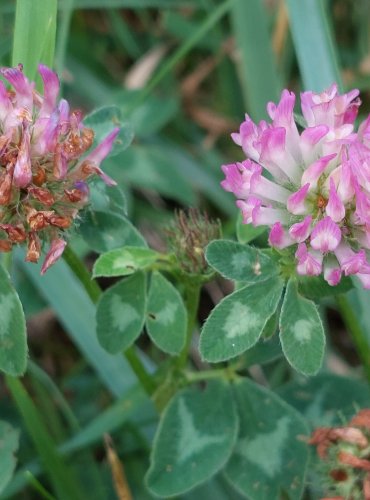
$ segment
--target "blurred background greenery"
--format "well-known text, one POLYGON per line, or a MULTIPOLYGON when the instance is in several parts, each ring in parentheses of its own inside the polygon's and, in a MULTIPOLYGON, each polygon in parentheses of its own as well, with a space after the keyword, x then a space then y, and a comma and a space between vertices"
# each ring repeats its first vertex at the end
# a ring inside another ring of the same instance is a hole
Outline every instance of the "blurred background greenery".
MULTIPOLYGON (((105 162, 105 170, 117 180, 126 197, 129 217, 154 249, 165 249, 164 227, 172 220, 175 208, 197 206, 223 221, 224 236, 234 235, 237 211, 232 198, 220 188, 221 165, 242 158, 230 139, 230 133, 237 130, 246 112, 258 120, 266 117, 266 102, 278 99, 281 89, 322 91, 336 80, 341 90, 360 88, 364 114, 370 111, 370 2, 366 0, 131 0, 59 0, 55 67, 61 78, 64 96, 76 107, 86 112, 105 105, 117 105, 134 133, 133 143, 128 149, 105 162)), ((113 483, 101 436, 105 432, 112 433, 115 448, 124 464, 134 498, 150 499, 141 480, 147 467, 148 453, 157 418, 151 403, 137 386, 134 374, 123 358, 110 356, 101 350, 95 338, 94 307, 63 262, 41 279, 34 268, 19 262, 16 267, 17 287, 27 315, 31 361, 25 382, 52 438, 61 448, 68 464, 89 488, 88 499, 114 498, 113 483)), ((20 471, 1 498, 48 498, 36 479, 42 471, 34 448, 25 429, 19 454, 20 471), (32 472, 25 477, 24 469, 32 472)), ((350 375, 359 363, 339 318, 332 309, 329 318, 336 337, 329 355, 329 363, 336 373, 350 375)), ((0 64, 10 66, 15 5, 14 0, 2 0, 0 6, 0 64)), ((228 499, 240 498, 222 479, 218 478, 197 491, 181 498, 228 499)), ((0 379, 0 417, 17 427, 26 428, 0 379)), ((201 319, 228 289, 224 282, 203 291, 201 319)), ((366 296, 356 289, 353 301, 370 337, 366 296)), ((91 264, 95 257, 77 231, 72 240, 73 248, 91 264)), ((160 358, 148 350, 148 345, 143 337, 141 354, 150 370, 160 358)), ((275 374, 276 380, 285 381, 284 374, 275 374)), ((41 476, 42 483, 49 489, 48 480, 41 476)))

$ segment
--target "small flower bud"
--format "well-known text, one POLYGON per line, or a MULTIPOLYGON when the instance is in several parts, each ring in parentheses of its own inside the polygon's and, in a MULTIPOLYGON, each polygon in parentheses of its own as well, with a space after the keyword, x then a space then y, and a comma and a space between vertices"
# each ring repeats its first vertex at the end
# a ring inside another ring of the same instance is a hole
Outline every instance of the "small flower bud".
POLYGON ((180 266, 188 273, 193 274, 206 274, 208 271, 208 265, 205 259, 204 251, 209 242, 220 237, 221 229, 219 221, 211 221, 206 213, 202 214, 197 209, 190 209, 187 213, 180 211, 176 213, 174 222, 166 231, 170 248, 176 254, 180 266))

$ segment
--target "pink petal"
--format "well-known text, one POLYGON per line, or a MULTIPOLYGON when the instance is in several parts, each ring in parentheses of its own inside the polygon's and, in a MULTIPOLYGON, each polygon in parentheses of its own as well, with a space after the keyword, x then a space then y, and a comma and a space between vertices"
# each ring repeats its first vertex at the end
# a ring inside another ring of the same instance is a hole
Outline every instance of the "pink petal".
POLYGON ((269 236, 269 244, 274 247, 281 249, 294 244, 294 240, 285 232, 281 223, 277 221, 272 227, 269 236))
POLYGON ((47 116, 51 114, 54 109, 56 105, 56 101, 59 91, 60 85, 58 75, 49 68, 43 64, 39 64, 38 69, 43 81, 44 87, 44 97, 42 105, 40 112, 40 116, 47 116))
POLYGON ((260 199, 250 196, 246 201, 240 200, 236 200, 236 204, 240 209, 242 213, 243 223, 247 224, 252 223, 252 214, 255 209, 260 207, 262 203, 260 199))
POLYGON ((30 83, 23 73, 19 68, 1 68, 0 71, 4 77, 13 87, 16 92, 16 102, 18 107, 22 107, 31 110, 33 102, 33 93, 34 83, 30 83))
POLYGON ((24 188, 29 185, 32 180, 32 174, 30 152, 30 133, 27 127, 23 131, 21 145, 18 154, 17 160, 15 164, 14 172, 13 181, 16 186, 20 188, 24 188))
POLYGON ((306 240, 308 237, 310 233, 311 229, 312 216, 308 215, 310 216, 306 216, 302 222, 292 225, 289 231, 290 236, 297 242, 300 243, 306 240))
POLYGON ((252 176, 250 180, 250 190, 251 194, 256 195, 266 200, 276 201, 285 205, 290 194, 289 190, 273 182, 266 178, 261 175, 261 171, 255 171, 252 176))
POLYGON ((294 183, 299 183, 300 178, 302 173, 300 168, 286 147, 286 128, 281 127, 267 129, 261 134, 260 141, 261 153, 259 162, 277 179, 284 179, 284 174, 294 183))
POLYGON ((287 207, 290 212, 295 215, 303 215, 307 213, 307 209, 305 201, 310 185, 311 184, 307 183, 289 197, 287 201, 287 207))
POLYGON ((342 272, 340 268, 339 267, 335 268, 332 268, 324 267, 324 278, 330 286, 334 286, 338 285, 341 280, 342 272))
POLYGON ((60 258, 63 253, 64 250, 67 243, 64 240, 60 239, 56 239, 52 241, 50 248, 46 256, 41 269, 41 273, 42 275, 60 258))
POLYGON ((321 153, 320 148, 322 142, 325 137, 329 131, 329 127, 325 125, 317 125, 319 126, 310 127, 306 128, 301 134, 300 139, 300 147, 305 164, 311 163, 317 158, 319 153, 321 153))
POLYGON ((323 256, 318 252, 308 252, 305 243, 300 243, 297 250, 295 255, 298 260, 297 269, 298 274, 303 275, 308 275, 313 276, 320 275, 322 268, 322 264, 323 256))
POLYGON ((341 232, 339 228, 332 220, 329 216, 327 216, 316 224, 311 234, 311 238, 310 242, 312 247, 316 250, 320 250, 321 252, 325 253, 329 251, 334 251, 338 246, 340 242, 342 237, 341 232))
POLYGON ((358 273, 355 275, 358 277, 362 284, 365 289, 370 289, 370 274, 366 274, 358 273))
POLYGON ((344 205, 342 201, 338 195, 336 190, 333 178, 330 178, 330 182, 329 199, 328 203, 326 207, 326 212, 329 217, 335 222, 340 222, 345 216, 345 209, 344 205))
POLYGON ((342 270, 346 276, 359 273, 361 270, 365 269, 368 264, 366 260, 366 255, 364 250, 360 250, 360 251, 356 253, 350 248, 348 244, 342 242, 334 251, 342 270))
POLYGON ((240 126, 239 133, 235 133, 231 134, 233 141, 238 145, 242 147, 243 151, 247 157, 253 160, 258 161, 259 157, 259 153, 255 147, 254 144, 258 138, 260 132, 259 128, 251 119, 247 114, 245 120, 240 126))
POLYGON ((120 127, 116 127, 103 139, 101 143, 84 158, 84 161, 92 162, 99 166, 102 161, 108 156, 113 146, 115 140, 120 131, 120 127))
POLYGON ((325 170, 329 163, 333 158, 338 155, 335 153, 330 155, 326 156, 320 158, 309 166, 304 172, 302 176, 301 184, 302 186, 308 183, 310 184, 310 191, 317 189, 317 183, 320 177, 325 170))
POLYGON ((236 197, 241 198, 247 198, 250 193, 250 180, 253 174, 253 171, 257 169, 260 171, 263 169, 260 166, 249 160, 245 160, 244 162, 225 165, 221 167, 225 175, 225 179, 221 182, 221 186, 227 191, 234 193, 236 197))

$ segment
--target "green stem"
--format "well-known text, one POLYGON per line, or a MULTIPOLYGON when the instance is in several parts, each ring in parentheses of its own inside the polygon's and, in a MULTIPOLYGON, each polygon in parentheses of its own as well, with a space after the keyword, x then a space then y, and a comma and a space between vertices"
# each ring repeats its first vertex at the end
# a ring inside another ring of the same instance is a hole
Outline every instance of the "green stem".
POLYGON ((25 475, 27 478, 28 482, 37 492, 43 499, 50 500, 56 500, 56 498, 49 493, 37 479, 30 471, 25 471, 25 475))
POLYGON ((79 280, 84 287, 92 302, 95 304, 97 303, 102 293, 101 289, 97 282, 91 278, 91 276, 89 272, 79 257, 75 253, 69 245, 64 249, 63 257, 66 262, 75 275, 79 280))
POLYGON ((13 256, 12 252, 7 252, 3 254, 2 259, 2 264, 3 266, 7 271, 11 276, 12 264, 13 260, 13 256))
POLYGON ((135 373, 145 391, 150 395, 155 391, 156 386, 153 379, 147 372, 143 364, 140 359, 135 352, 135 348, 132 344, 124 353, 124 354, 131 367, 135 373))
POLYGON ((185 376, 186 380, 188 383, 192 383, 202 381, 213 379, 219 379, 219 378, 223 379, 228 378, 228 373, 227 369, 217 369, 213 370, 209 370, 194 372, 185 372, 185 376))
POLYGON ((176 361, 176 364, 179 369, 182 369, 186 364, 188 356, 189 351, 191 344, 193 332, 196 321, 199 304, 201 286, 199 282, 189 281, 187 284, 185 292, 185 303, 188 315, 188 319, 186 339, 185 345, 179 356, 176 361))
MULTIPOLYGON (((102 294, 102 290, 96 281, 92 280, 89 272, 81 260, 69 246, 67 246, 63 254, 63 258, 84 287, 88 295, 94 304, 96 304, 102 294)), ((147 372, 143 364, 132 346, 124 352, 124 355, 145 391, 150 395, 154 392, 154 384, 151 377, 147 372)))
POLYGON ((365 334, 364 333, 356 315, 353 310, 346 296, 344 295, 338 295, 336 298, 343 320, 348 330, 352 337, 352 339, 359 357, 361 361, 367 378, 370 384, 370 346, 365 334))

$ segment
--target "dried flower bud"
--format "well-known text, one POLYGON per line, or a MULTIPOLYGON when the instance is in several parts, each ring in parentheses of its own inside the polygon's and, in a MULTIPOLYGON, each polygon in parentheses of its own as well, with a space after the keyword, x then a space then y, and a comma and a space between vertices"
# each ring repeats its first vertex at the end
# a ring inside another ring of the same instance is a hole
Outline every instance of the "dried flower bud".
POLYGON ((366 500, 370 500, 370 463, 369 456, 370 432, 369 421, 370 409, 362 410, 350 420, 349 426, 318 428, 313 432, 309 442, 317 447, 317 452, 322 461, 323 469, 327 474, 330 490, 334 495, 330 497, 326 497, 327 500, 337 498, 363 498, 366 500))
POLYGON ((57 75, 50 69, 40 64, 38 69, 43 81, 44 89, 43 95, 36 92, 34 82, 29 82, 23 73, 21 64, 15 68, 1 68, 0 72, 12 87, 9 91, 0 80, 0 183, 1 229, 8 236, 0 241, 0 251, 10 251, 13 243, 17 244, 27 242, 27 250, 26 261, 37 262, 40 256, 42 243, 52 243, 42 268, 43 273, 59 258, 65 248, 64 231, 70 227, 78 213, 88 201, 89 191, 85 181, 92 175, 99 175, 108 185, 114 185, 114 181, 104 174, 100 167, 101 163, 110 152, 119 130, 115 127, 96 148, 86 154, 94 140, 94 131, 82 125, 82 114, 78 111, 70 111, 68 102, 62 99, 58 104, 59 82, 57 75))
POLYGON ((41 250, 41 245, 40 240, 35 231, 28 234, 28 241, 27 252, 25 260, 29 262, 37 263, 40 256, 41 250))
POLYGON ((1 239, 0 242, 0 252, 7 252, 11 251, 12 247, 12 243, 8 240, 5 240, 1 239))

